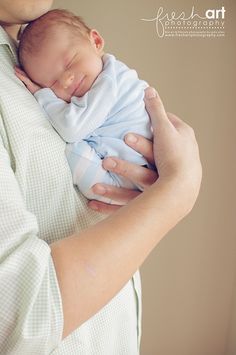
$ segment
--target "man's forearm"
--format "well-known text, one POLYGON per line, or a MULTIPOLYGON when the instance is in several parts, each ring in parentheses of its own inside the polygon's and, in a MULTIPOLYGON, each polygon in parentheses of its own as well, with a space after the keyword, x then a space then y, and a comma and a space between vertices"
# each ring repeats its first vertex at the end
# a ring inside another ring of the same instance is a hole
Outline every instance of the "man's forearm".
POLYGON ((113 298, 132 276, 153 249, 167 232, 177 224, 187 213, 179 204, 179 199, 176 195, 176 188, 177 184, 174 180, 170 180, 169 184, 158 181, 142 194, 126 206, 119 210, 113 215, 80 233, 51 244, 51 249, 62 297, 64 317, 64 325, 63 338, 101 309, 107 302, 113 298))

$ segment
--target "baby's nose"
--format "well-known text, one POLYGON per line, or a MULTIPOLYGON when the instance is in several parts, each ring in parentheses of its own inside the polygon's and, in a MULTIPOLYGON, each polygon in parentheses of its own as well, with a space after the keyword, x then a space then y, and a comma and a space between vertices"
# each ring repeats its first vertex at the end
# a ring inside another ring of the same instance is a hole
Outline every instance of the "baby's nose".
POLYGON ((72 83, 74 79, 74 77, 75 77, 73 73, 65 73, 62 78, 62 83, 61 83, 64 89, 68 89, 68 88, 72 83))

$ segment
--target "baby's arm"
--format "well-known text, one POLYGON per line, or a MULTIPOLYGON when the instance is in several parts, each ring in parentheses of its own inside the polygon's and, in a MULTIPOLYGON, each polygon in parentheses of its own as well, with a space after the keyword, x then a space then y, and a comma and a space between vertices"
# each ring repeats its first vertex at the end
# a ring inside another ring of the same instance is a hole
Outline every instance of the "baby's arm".
POLYGON ((71 102, 68 103, 57 97, 51 89, 45 88, 38 91, 34 94, 38 102, 48 115, 50 121, 53 126, 66 142, 72 143, 80 140, 91 134, 94 130, 102 125, 106 119, 114 103, 116 95, 116 90, 113 89, 113 84, 111 78, 107 76, 104 80, 95 83, 91 89, 82 97, 72 97, 71 102))
POLYGON ((25 72, 15 66, 15 74, 26 86, 30 92, 34 95, 41 106, 46 112, 51 123, 63 139, 67 142, 72 143, 82 139, 91 134, 94 130, 102 125, 106 119, 115 101, 117 93, 117 89, 115 84, 109 76, 104 74, 98 78, 90 90, 82 97, 72 97, 70 104, 57 97, 51 89, 47 88, 43 88, 32 82, 25 72))
POLYGON ((22 70, 18 67, 16 66, 14 67, 16 76, 23 82, 29 91, 33 94, 37 91, 42 88, 42 87, 32 81, 23 70, 22 70))

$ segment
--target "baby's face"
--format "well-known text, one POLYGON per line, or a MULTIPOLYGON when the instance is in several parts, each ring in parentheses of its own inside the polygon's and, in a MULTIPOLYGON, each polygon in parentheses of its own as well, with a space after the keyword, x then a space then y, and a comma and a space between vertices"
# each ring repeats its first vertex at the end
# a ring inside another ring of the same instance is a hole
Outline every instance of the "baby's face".
POLYGON ((103 40, 96 31, 91 31, 90 36, 88 39, 81 36, 75 37, 75 35, 68 35, 68 31, 59 31, 57 30, 48 41, 37 56, 32 56, 25 65, 25 69, 32 80, 41 86, 51 88, 58 97, 68 102, 70 102, 72 96, 81 97, 90 89, 95 80, 102 70, 103 65, 102 61, 103 47, 103 40))

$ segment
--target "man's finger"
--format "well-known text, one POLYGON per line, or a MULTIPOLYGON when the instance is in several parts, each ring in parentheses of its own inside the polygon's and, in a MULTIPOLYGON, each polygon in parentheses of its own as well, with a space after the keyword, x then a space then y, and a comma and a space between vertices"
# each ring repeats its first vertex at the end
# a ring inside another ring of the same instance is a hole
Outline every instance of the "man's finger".
POLYGON ((173 122, 174 126, 178 126, 176 125, 180 124, 184 123, 184 121, 174 114, 170 112, 167 112, 167 115, 169 119, 171 122, 172 124, 173 122))
POLYGON ((92 209, 100 213, 107 214, 105 215, 110 215, 114 213, 117 210, 123 206, 118 205, 114 205, 108 204, 105 203, 100 201, 93 200, 88 202, 88 206, 92 209))
POLYGON ((157 180, 158 176, 156 172, 152 170, 124 160, 122 160, 116 157, 111 157, 104 159, 102 163, 104 169, 111 171, 126 178, 130 180, 135 184, 143 189, 144 189, 152 184, 157 180))
POLYGON ((125 188, 118 187, 110 185, 97 183, 92 188, 92 189, 95 194, 104 196, 105 197, 117 202, 120 205, 124 205, 128 203, 131 200, 136 197, 140 194, 140 191, 133 190, 125 188))
POLYGON ((140 135, 131 133, 128 133, 125 137, 125 143, 127 144, 136 151, 143 155, 149 163, 154 165, 153 146, 153 142, 140 135))
POLYGON ((193 128, 190 126, 184 121, 174 114, 168 112, 167 114, 169 119, 172 124, 176 129, 178 131, 183 133, 181 134, 187 133, 188 135, 191 134, 195 137, 195 134, 193 128))
POLYGON ((145 89, 145 96, 144 98, 146 109, 148 112, 151 119, 153 130, 158 129, 160 124, 163 122, 170 124, 168 117, 161 99, 160 97, 154 88, 149 87, 145 89))

